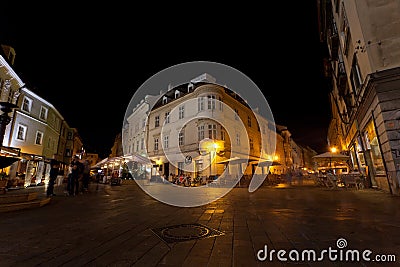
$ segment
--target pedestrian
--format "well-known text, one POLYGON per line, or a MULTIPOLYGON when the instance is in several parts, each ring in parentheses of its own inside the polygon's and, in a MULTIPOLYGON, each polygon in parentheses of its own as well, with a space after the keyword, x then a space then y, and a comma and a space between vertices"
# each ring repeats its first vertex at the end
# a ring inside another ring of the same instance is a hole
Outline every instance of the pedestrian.
POLYGON ((80 185, 79 181, 80 181, 83 169, 83 164, 79 161, 79 157, 75 155, 71 163, 71 172, 70 176, 71 176, 69 191, 69 195, 71 195, 71 196, 79 194, 80 190, 78 189, 80 189, 79 185, 80 185))
POLYGON ((83 171, 82 175, 83 189, 84 192, 87 192, 89 187, 90 173, 90 165, 88 160, 85 160, 83 164, 83 171))
POLYGON ((59 171, 60 164, 59 163, 57 160, 53 158, 50 162, 50 168, 49 181, 47 189, 47 197, 54 196, 55 196, 54 191, 54 185, 58 175, 59 171))

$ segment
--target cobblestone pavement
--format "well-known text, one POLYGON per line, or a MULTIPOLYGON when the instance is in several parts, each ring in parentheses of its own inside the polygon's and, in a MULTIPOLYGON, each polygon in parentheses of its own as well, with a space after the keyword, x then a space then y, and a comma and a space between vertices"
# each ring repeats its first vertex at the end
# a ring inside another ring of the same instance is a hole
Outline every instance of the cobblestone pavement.
POLYGON ((400 198, 387 193, 370 189, 358 190, 333 190, 312 186, 296 186, 279 188, 263 187, 253 193, 249 193, 246 188, 235 188, 223 198, 204 206, 192 208, 182 208, 166 205, 150 197, 134 183, 120 186, 98 185, 92 184, 88 193, 72 197, 64 196, 61 188, 57 188, 50 204, 39 208, 3 213, 0 222, 0 266, 204 266, 398 266, 400 254, 400 198), (294 251, 314 250, 320 255, 321 251, 330 247, 339 250, 338 240, 344 243, 340 245, 344 256, 347 249, 362 251, 368 249, 372 251, 371 260, 378 254, 385 256, 395 255, 397 262, 380 264, 361 260, 353 262, 330 261, 326 253, 324 262, 289 260, 285 262, 278 260, 277 252, 263 261, 264 251, 259 251, 267 247, 268 257, 271 250, 286 250, 285 258, 295 257, 294 251), (161 235, 154 229, 195 223, 219 231, 223 234, 203 238, 201 228, 198 232, 181 228, 169 228, 161 235), (169 235, 187 238, 191 235, 196 239, 180 242, 167 243, 161 238, 169 235))

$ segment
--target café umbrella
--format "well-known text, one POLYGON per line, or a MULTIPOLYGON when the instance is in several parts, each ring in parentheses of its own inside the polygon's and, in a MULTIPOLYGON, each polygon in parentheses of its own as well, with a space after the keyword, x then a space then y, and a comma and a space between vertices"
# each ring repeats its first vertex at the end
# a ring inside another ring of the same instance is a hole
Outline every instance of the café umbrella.
POLYGON ((4 156, 0 156, 0 169, 6 168, 7 167, 11 165, 15 162, 21 159, 18 157, 4 156))
POLYGON ((333 162, 343 163, 344 162, 348 162, 346 161, 350 158, 349 156, 338 153, 328 152, 324 152, 326 153, 319 154, 315 156, 313 156, 314 161, 315 161, 318 163, 322 163, 326 162, 329 163, 329 167, 331 167, 333 162))

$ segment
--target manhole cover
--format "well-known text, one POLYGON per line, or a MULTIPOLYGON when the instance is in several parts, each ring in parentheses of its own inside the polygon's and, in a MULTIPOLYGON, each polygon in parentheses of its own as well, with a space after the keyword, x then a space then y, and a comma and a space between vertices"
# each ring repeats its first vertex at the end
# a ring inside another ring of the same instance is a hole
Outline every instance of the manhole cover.
POLYGON ((224 235, 224 233, 215 229, 206 226, 201 224, 193 223, 195 224, 182 224, 170 226, 159 228, 155 228, 151 229, 154 233, 166 243, 170 243, 186 241, 197 239, 212 237, 217 236, 224 235))

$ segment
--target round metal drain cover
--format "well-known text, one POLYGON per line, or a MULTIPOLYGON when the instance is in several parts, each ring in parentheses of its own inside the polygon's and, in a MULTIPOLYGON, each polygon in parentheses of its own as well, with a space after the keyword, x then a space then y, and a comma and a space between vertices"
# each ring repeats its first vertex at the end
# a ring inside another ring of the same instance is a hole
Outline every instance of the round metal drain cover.
POLYGON ((182 224, 152 229, 151 230, 164 241, 168 243, 186 241, 204 238, 218 236, 223 235, 224 233, 215 229, 199 224, 195 223, 193 224, 182 224))
POLYGON ((185 240, 189 240, 198 238, 202 238, 208 235, 210 231, 206 228, 200 225, 187 224, 183 224, 181 225, 174 226, 172 227, 166 228, 161 232, 163 236, 164 236, 171 239, 176 238, 174 239, 185 240))

